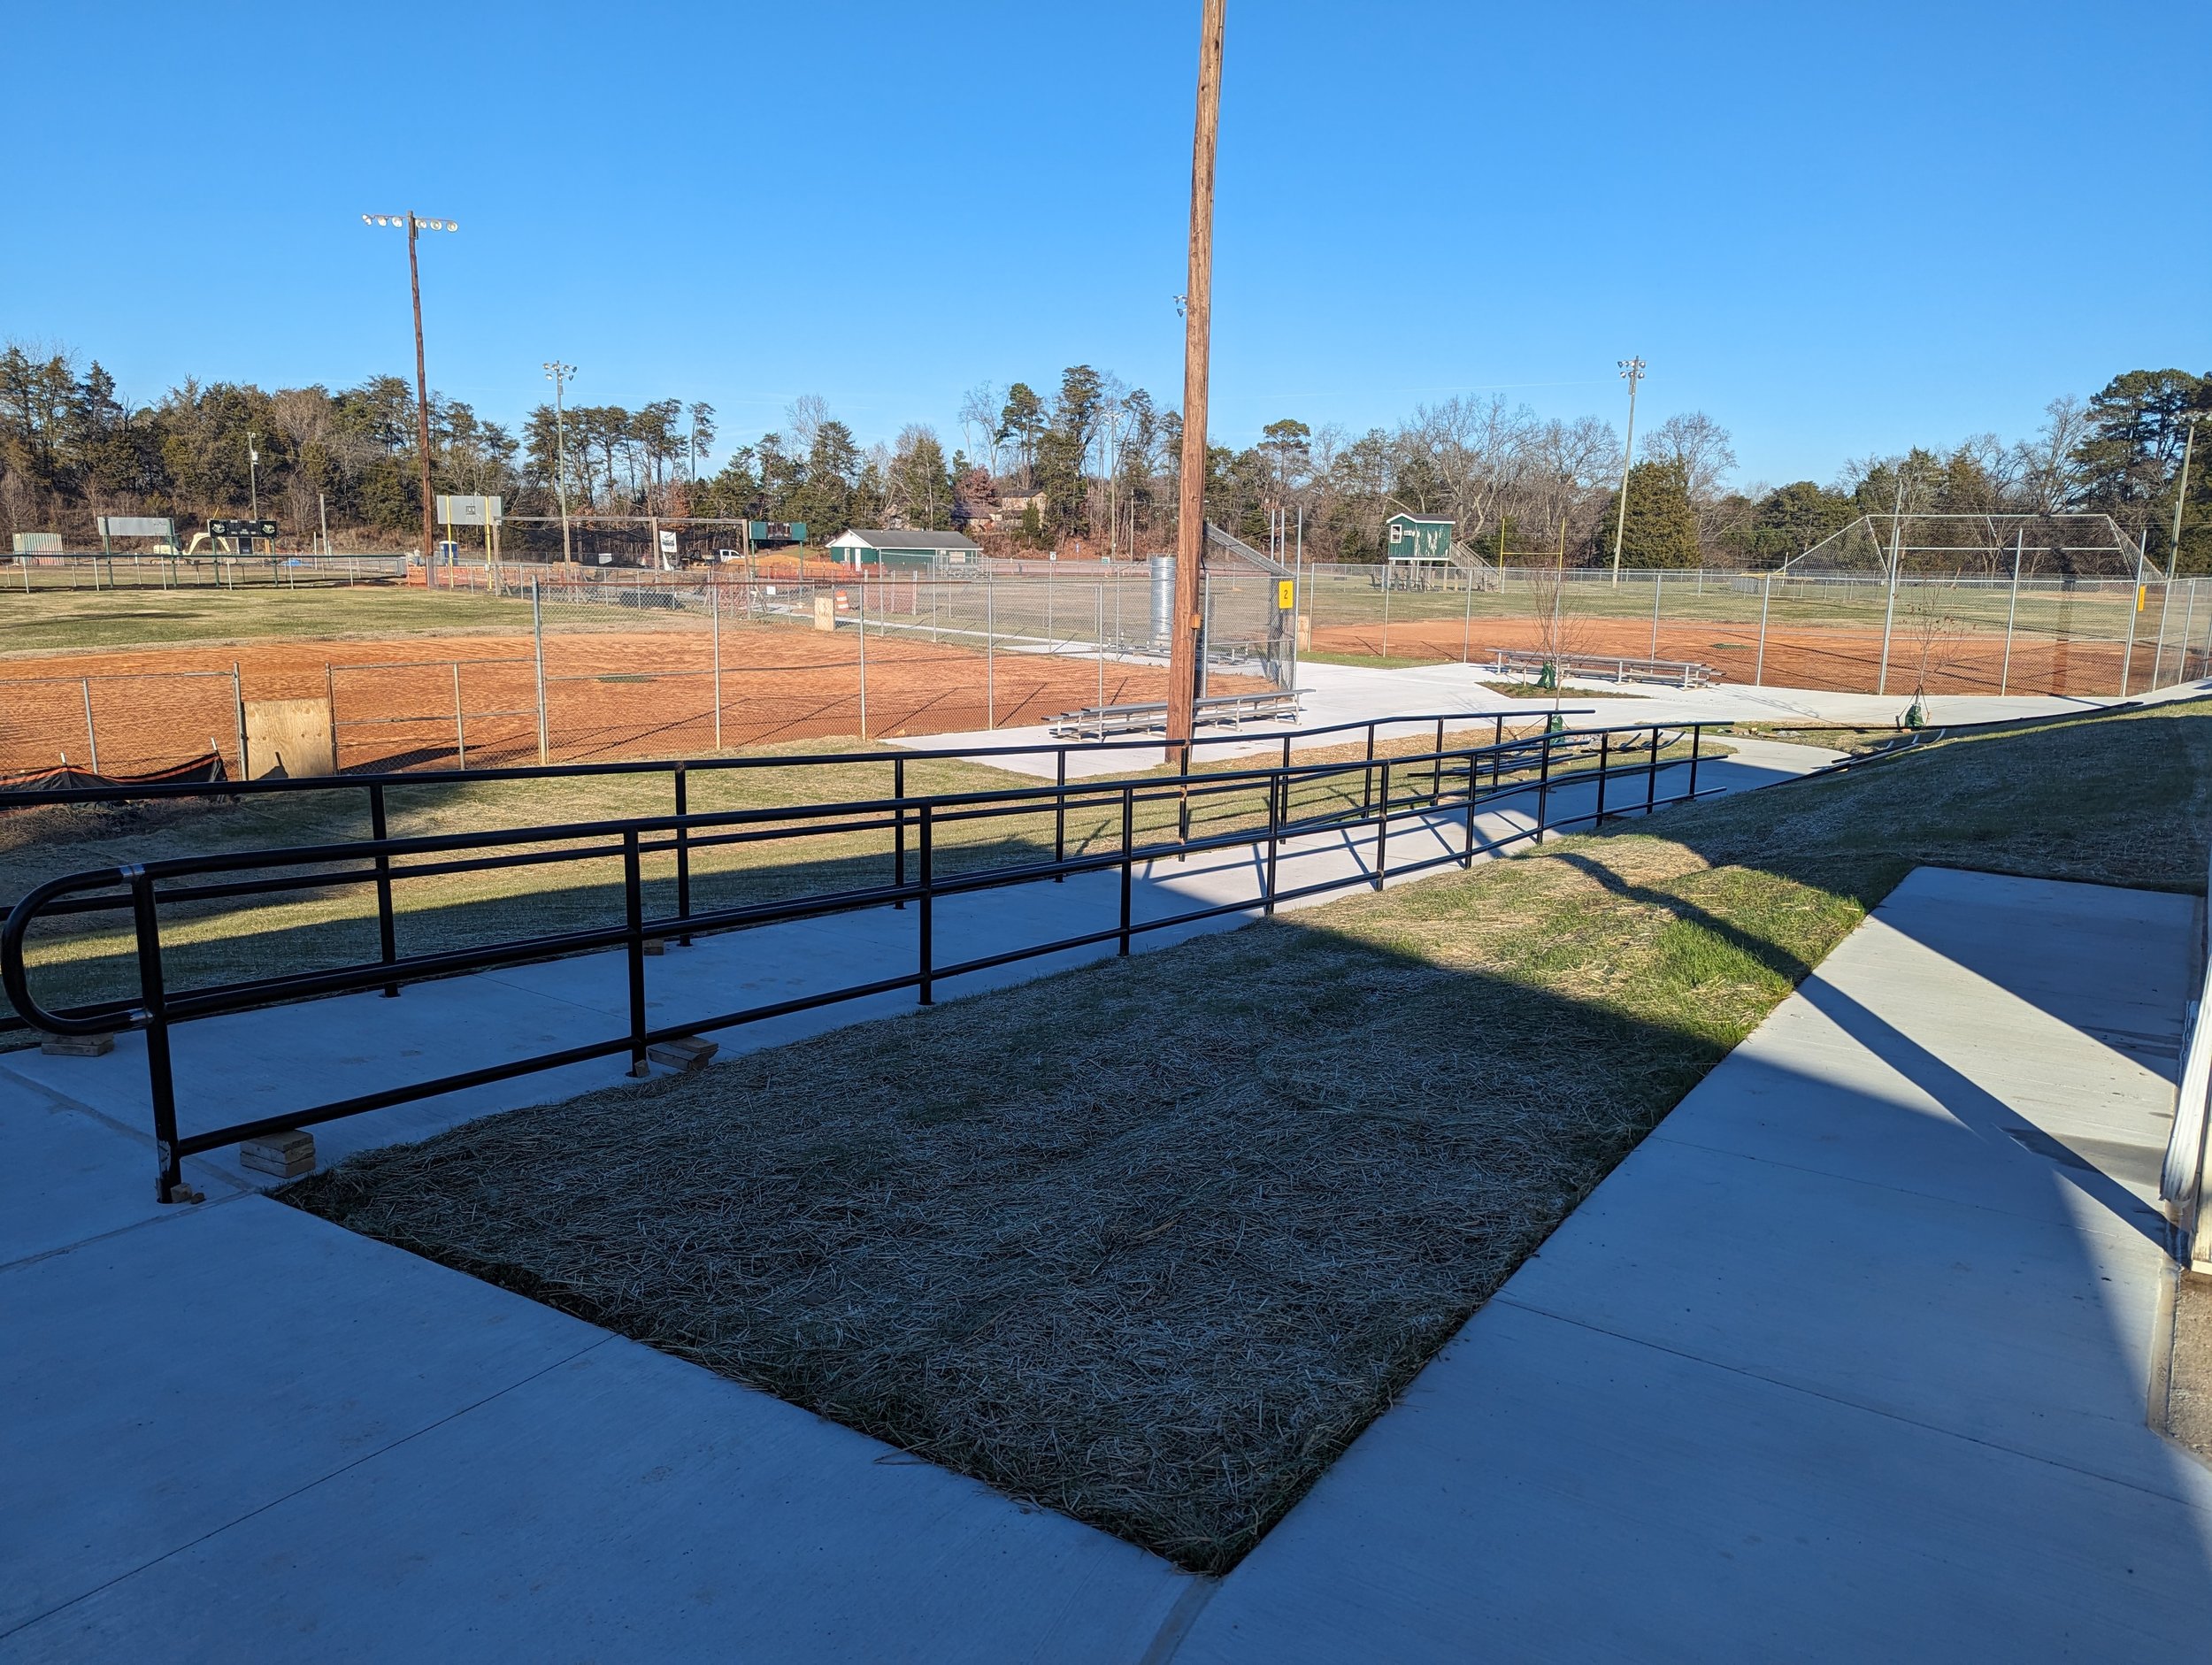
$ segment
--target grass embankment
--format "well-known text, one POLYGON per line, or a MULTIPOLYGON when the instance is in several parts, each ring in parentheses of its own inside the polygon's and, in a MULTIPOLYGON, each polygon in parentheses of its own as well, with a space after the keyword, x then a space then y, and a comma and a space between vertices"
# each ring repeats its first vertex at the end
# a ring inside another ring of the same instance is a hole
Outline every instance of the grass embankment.
POLYGON ((720 1067, 507 1115, 350 1162, 287 1193, 329 1218, 573 1311, 1204 1569, 1231 1566, 1611 1167, 1919 862, 2186 890, 2204 873, 2212 708, 2202 704, 1934 745, 1858 773, 1708 803, 1509 861, 740 1059, 720 1067))
MULTIPOLYGON (((345 787, 196 804, 44 809, 0 816, 0 905, 53 877, 131 862, 359 840, 371 835, 365 794, 345 787)), ((358 886, 164 909, 165 968, 172 989, 373 961, 378 953, 373 887, 358 886)), ((411 878, 402 857, 393 887, 398 950, 404 955, 620 923, 624 910, 619 856, 590 856, 549 865, 411 878)), ((428 836, 672 813, 668 776, 561 777, 536 781, 447 783, 432 777, 387 789, 391 836, 428 836)), ((794 817, 773 840, 695 848, 690 861, 694 911, 889 883, 895 871, 889 830, 847 831, 834 817, 794 817)), ((70 917, 40 926, 27 945, 36 990, 48 1006, 125 996, 136 988, 135 946, 126 913, 70 917)), ((695 813, 864 802, 891 794, 894 750, 874 762, 692 773, 687 806, 695 813)), ((1051 857, 1056 820, 1048 809, 986 821, 941 820, 933 858, 940 876, 1051 857)), ((958 759, 908 758, 904 783, 910 795, 1033 791, 1044 784, 1033 777, 958 759)), ((1064 847, 1071 856, 1119 849, 1120 804, 1110 793, 1069 811, 1064 847)), ((1265 792, 1257 786, 1197 798, 1192 808, 1194 837, 1265 823, 1265 792)), ((1363 799, 1362 778, 1356 772, 1298 782, 1288 806, 1293 817, 1348 808, 1363 799)), ((648 917, 676 911, 675 857, 659 854, 643 862, 648 917)), ((1141 845, 1172 837, 1179 806, 1158 796, 1138 804, 1134 822, 1141 845)), ((1271 747, 1255 756, 1200 756, 1201 773, 1266 766, 1278 760, 1271 747)), ((1377 746, 1378 760, 1431 751, 1434 734, 1417 730, 1377 746)), ((1300 764, 1357 762, 1364 742, 1295 753, 1300 764)), ((795 756, 854 749, 836 741, 799 743, 769 754, 795 756)), ((1484 744, 1492 733, 1487 721, 1450 731, 1448 743, 1484 744)), ((1392 782, 1394 802, 1425 790, 1425 771, 1392 782)), ((1169 772, 1163 765, 1135 776, 1155 785, 1169 772)), ((918 833, 908 827, 909 877, 918 833)), ((580 848, 546 841, 525 848, 580 848)))

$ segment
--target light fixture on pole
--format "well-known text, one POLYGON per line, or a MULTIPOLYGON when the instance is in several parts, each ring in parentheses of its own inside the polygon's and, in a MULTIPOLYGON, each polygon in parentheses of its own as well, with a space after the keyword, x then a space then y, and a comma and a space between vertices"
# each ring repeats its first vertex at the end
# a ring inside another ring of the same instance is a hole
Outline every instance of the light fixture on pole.
POLYGON ((252 518, 258 520, 257 493, 257 434, 251 430, 247 432, 250 472, 250 513, 252 518))
POLYGON ((1619 375, 1629 382, 1629 408, 1622 480, 1617 506, 1616 535, 1612 560, 1612 582, 1617 587, 1620 580, 1629 472, 1632 457, 1633 431, 1636 395, 1639 384, 1647 369, 1646 363, 1639 357, 1617 362, 1619 375))
POLYGON ((547 378, 554 382, 556 392, 556 425, 557 435, 556 481, 562 529, 564 564, 572 564, 568 502, 566 488, 566 472, 562 395, 565 380, 576 374, 576 366, 557 361, 548 361, 541 366, 547 378))
POLYGON ((417 364, 418 402, 418 433, 423 557, 427 568, 435 552, 434 505, 431 479, 430 437, 417 243, 419 230, 457 232, 457 223, 449 219, 419 217, 411 212, 399 215, 362 214, 364 224, 379 227, 406 228, 417 364))

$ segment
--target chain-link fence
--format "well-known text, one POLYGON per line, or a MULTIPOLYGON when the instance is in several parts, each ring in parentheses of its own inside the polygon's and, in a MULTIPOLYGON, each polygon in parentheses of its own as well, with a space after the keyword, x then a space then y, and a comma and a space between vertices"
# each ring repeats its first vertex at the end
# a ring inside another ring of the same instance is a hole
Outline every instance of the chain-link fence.
MULTIPOLYGON (((406 581, 411 571, 406 556, 364 554, 156 555, 127 554, 15 555, 0 566, 0 605, 9 595, 33 595, 50 591, 209 591, 391 585, 406 581)), ((421 581, 421 567, 411 568, 416 581, 421 581)))
MULTIPOLYGON (((530 615, 530 634, 491 653, 333 664, 329 677, 339 765, 350 770, 605 758, 756 746, 846 734, 865 739, 1036 725, 1082 707, 1165 697, 1165 621, 1154 574, 1143 569, 1072 567, 1069 572, 1017 577, 856 571, 840 581, 616 572, 548 582, 507 568, 501 584, 530 615)), ((1215 632, 1208 656, 1210 690, 1233 692, 1288 681, 1287 622, 1261 618, 1279 598, 1256 576, 1233 572, 1205 587, 1215 632)))
POLYGON ((1490 579, 1445 567, 1426 573, 1380 566, 1311 565, 1302 577, 1300 630, 1315 656, 1359 663, 1485 663, 1497 650, 1696 663, 1728 683, 1852 691, 2121 695, 2203 676, 2212 648, 2212 581, 2027 572, 2016 576, 1900 576, 1893 585, 1883 572, 1732 574, 1710 571, 1585 570, 1507 567, 1490 579))

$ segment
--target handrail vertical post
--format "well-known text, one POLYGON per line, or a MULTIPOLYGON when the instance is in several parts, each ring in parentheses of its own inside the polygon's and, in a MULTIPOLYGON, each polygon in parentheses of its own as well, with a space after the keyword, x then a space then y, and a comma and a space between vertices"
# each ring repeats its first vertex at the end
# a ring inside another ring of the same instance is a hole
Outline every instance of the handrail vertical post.
POLYGON ((178 1201, 181 1178, 176 1122, 174 1091, 157 918, 152 879, 142 866, 134 869, 131 886, 141 991, 142 1016, 146 1036, 148 1070, 157 1162, 157 1201, 165 1204, 178 1201))
POLYGON ((1271 917, 1275 912, 1280 819, 1281 793, 1286 782, 1282 775, 1271 776, 1268 787, 1268 817, 1265 863, 1263 872, 1263 917, 1271 917))
MULTIPOLYGON (((905 759, 902 754, 893 757, 895 843, 895 886, 902 892, 906 883, 907 855, 905 800, 905 759)), ((895 902, 895 910, 904 910, 905 902, 902 897, 895 902)))
POLYGON ((1179 842, 1183 848, 1179 850, 1178 861, 1187 860, 1190 832, 1190 790, 1189 780, 1193 750, 1193 742, 1187 739, 1180 744, 1179 771, 1179 815, 1178 821, 1179 842))
POLYGON ((1464 826, 1462 871, 1471 871, 1474 846, 1477 789, 1479 767, 1479 754, 1471 747, 1466 755, 1467 783, 1464 797, 1464 826))
POLYGON ((1383 889, 1386 872, 1386 842, 1390 809, 1390 781, 1391 762, 1386 757, 1381 763, 1381 800, 1377 828, 1375 870, 1371 880, 1372 888, 1379 892, 1383 889))
POLYGON ((918 1004, 933 1005, 933 848, 932 802, 925 798, 918 807, 918 1004))
POLYGON ((1134 821, 1133 811, 1135 783, 1125 781, 1122 798, 1118 955, 1125 958, 1131 951, 1134 821))
MULTIPOLYGON (((396 937, 389 856, 380 852, 374 859, 380 963, 388 965, 396 960, 396 937)), ((368 787, 373 840, 380 845, 388 838, 388 822, 383 785, 373 782, 368 787)), ((387 983, 381 991, 384 998, 396 998, 400 991, 397 983, 387 983)))
MULTIPOLYGON (((677 910, 680 917, 687 919, 690 915, 690 858, 687 822, 687 776, 685 763, 680 761, 673 766, 674 808, 678 821, 676 832, 677 886, 677 910)), ((691 947, 692 938, 687 931, 677 938, 680 946, 691 947)))
MULTIPOLYGON (((1064 744, 1056 748, 1056 776, 1055 854, 1056 864, 1065 860, 1067 757, 1068 747, 1064 744)), ((1064 883, 1064 874, 1056 871, 1054 883, 1064 883)))
POLYGON ((631 1062, 629 1074, 636 1078, 650 1074, 646 1048, 646 1001, 640 840, 636 828, 630 827, 624 832, 624 877, 631 1062))
POLYGON ((1647 769, 1646 815, 1651 814, 1655 807, 1655 782, 1658 771, 1662 736, 1660 726, 1655 725, 1651 730, 1650 748, 1647 769))
POLYGON ((1371 719, 1366 726, 1365 755, 1363 770, 1363 817, 1372 816, 1374 805, 1374 776, 1373 766, 1376 746, 1376 722, 1371 719))
POLYGON ((1445 721, 1442 716, 1436 719, 1430 798, 1432 809, 1441 804, 1441 756, 1444 748, 1445 721))
POLYGON ((1493 768, 1492 786, 1494 789, 1501 782, 1502 761, 1503 727, 1503 713, 1498 713, 1494 719, 1494 748, 1492 756, 1493 768))
POLYGON ((1701 740, 1702 725, 1696 725, 1692 726, 1692 750, 1689 763, 1688 797, 1694 800, 1697 791, 1697 774, 1701 740))
POLYGON ((1547 816, 1554 737, 1548 725, 1541 737, 1540 744, 1535 842, 1540 845, 1543 842, 1547 828, 1547 816))
POLYGON ((1593 827, 1601 827, 1606 813, 1606 787, 1609 764, 1609 730, 1600 730, 1601 751, 1596 783, 1596 804, 1593 827))

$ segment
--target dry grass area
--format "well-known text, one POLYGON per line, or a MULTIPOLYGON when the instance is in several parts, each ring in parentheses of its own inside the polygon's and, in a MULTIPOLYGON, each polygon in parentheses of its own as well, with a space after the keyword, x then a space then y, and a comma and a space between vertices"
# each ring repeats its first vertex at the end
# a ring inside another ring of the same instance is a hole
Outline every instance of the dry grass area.
POLYGON ((2201 704, 2020 734, 1945 742, 1857 773, 1683 809, 1611 836, 1563 840, 1534 855, 750 1056, 710 1070, 490 1118, 415 1146, 371 1154, 289 1189, 289 1200, 349 1226, 571 1310, 1208 1571, 1232 1566, 1626 1151, 1919 861, 2190 889, 2204 872, 2212 717, 2201 704))

